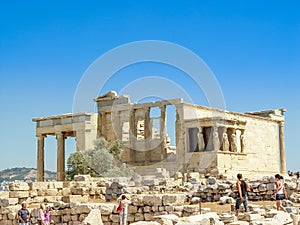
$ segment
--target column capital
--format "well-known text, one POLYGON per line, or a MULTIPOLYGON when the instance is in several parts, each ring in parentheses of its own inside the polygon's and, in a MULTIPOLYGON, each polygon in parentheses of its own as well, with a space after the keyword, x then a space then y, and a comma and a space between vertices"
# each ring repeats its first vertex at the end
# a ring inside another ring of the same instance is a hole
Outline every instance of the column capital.
POLYGON ((228 129, 228 127, 224 126, 221 127, 223 133, 226 133, 228 129))
POLYGON ((213 130, 214 131, 218 131, 218 128, 221 126, 215 125, 212 126, 213 130))
POLYGON ((66 138, 68 137, 64 135, 66 134, 62 132, 57 132, 55 133, 56 139, 61 138, 67 139, 66 138))
POLYGON ((36 137, 39 138, 44 138, 48 136, 45 134, 36 134, 36 137))
POLYGON ((150 112, 151 108, 152 107, 146 107, 143 109, 147 112, 150 112))
POLYGON ((159 110, 166 110, 166 105, 162 105, 158 107, 161 109, 159 110))

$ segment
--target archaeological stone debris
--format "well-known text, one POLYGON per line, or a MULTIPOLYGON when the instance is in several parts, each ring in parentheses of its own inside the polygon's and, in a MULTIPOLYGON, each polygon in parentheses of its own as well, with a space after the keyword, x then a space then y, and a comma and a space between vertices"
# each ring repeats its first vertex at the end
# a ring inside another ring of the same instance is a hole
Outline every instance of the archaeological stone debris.
POLYGON ((93 178, 88 175, 76 175, 73 181, 33 182, 29 183, 18 181, 10 183, 8 192, 0 192, 0 225, 17 225, 16 215, 22 201, 27 203, 32 216, 31 224, 37 224, 37 214, 40 202, 52 207, 51 216, 51 224, 60 225, 119 225, 119 216, 116 212, 117 203, 116 198, 123 194, 130 196, 131 202, 128 208, 128 223, 145 225, 149 224, 164 225, 193 225, 197 224, 206 225, 217 224, 222 225, 226 224, 235 225, 282 225, 286 224, 299 225, 300 221, 299 209, 300 205, 300 180, 296 178, 285 178, 285 184, 290 200, 284 200, 283 204, 287 212, 277 211, 275 201, 270 202, 266 205, 261 205, 262 202, 256 203, 261 200, 272 200, 276 188, 274 176, 265 176, 259 179, 249 179, 252 190, 249 194, 249 207, 250 211, 245 213, 242 207, 240 215, 235 216, 234 209, 234 203, 237 191, 235 180, 210 177, 206 178, 197 172, 183 173, 177 172, 173 178, 159 178, 152 176, 143 176, 133 179, 124 177, 114 178, 93 178), (212 208, 202 206, 207 202, 214 202, 222 207, 221 212, 215 212, 212 208))

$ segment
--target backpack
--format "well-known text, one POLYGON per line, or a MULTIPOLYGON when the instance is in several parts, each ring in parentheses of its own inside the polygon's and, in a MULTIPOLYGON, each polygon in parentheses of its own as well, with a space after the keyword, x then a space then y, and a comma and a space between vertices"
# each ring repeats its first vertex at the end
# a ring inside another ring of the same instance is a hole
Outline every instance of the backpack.
POLYGON ((122 202, 121 200, 116 210, 116 212, 120 213, 120 211, 121 213, 123 209, 122 205, 122 202))

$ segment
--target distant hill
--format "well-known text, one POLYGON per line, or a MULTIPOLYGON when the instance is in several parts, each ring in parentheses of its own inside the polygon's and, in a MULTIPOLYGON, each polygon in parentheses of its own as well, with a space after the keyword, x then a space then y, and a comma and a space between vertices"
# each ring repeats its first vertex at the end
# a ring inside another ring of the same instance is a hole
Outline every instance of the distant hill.
MULTIPOLYGON (((9 182, 17 180, 24 181, 35 181, 37 176, 37 170, 34 168, 28 168, 24 167, 20 168, 21 167, 17 167, 15 168, 7 169, 0 171, 0 182, 7 181, 9 182)), ((54 172, 49 171, 45 171, 45 180, 55 180, 56 178, 56 173, 54 172)))

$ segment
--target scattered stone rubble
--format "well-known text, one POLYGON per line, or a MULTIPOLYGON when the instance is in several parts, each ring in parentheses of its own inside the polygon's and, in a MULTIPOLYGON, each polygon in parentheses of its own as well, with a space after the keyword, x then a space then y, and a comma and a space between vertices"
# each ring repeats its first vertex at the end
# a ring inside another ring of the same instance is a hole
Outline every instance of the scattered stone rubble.
MULTIPOLYGON (((134 180, 128 180, 124 178, 92 178, 88 176, 77 176, 74 181, 66 182, 35 182, 31 183, 19 182, 10 183, 8 192, 0 192, 0 225, 17 225, 16 215, 22 202, 27 202, 32 215, 32 224, 37 224, 37 210, 40 203, 45 203, 53 208, 51 215, 52 224, 75 225, 87 224, 96 225, 119 225, 119 216, 115 211, 117 197, 124 193, 130 194, 132 202, 128 210, 128 220, 129 224, 168 225, 187 225, 191 224, 208 225, 212 224, 251 225, 287 224, 300 225, 300 217, 299 212, 300 204, 300 179, 287 179, 285 185, 290 199, 283 202, 288 213, 275 210, 274 206, 264 207, 250 204, 250 212, 242 213, 237 217, 233 214, 233 210, 236 193, 235 181, 217 179, 213 177, 204 178, 195 173, 176 174, 175 178, 162 179, 149 176, 138 177, 134 180), (223 204, 231 204, 231 212, 219 214, 211 212, 209 208, 200 208, 200 202, 214 201, 223 204)), ((253 189, 249 194, 249 200, 271 200, 275 189, 275 180, 271 177, 264 177, 259 180, 248 180, 253 189)))

